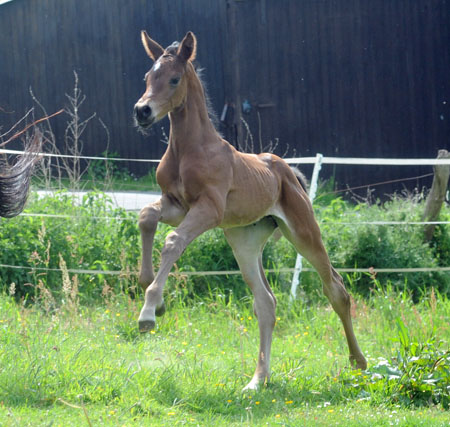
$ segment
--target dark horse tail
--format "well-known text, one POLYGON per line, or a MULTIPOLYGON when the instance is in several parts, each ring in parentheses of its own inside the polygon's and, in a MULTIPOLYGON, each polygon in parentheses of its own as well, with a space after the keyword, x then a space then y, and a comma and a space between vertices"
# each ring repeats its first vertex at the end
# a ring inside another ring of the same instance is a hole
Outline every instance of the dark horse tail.
POLYGON ((302 187, 307 194, 309 190, 309 184, 306 177, 305 176, 297 167, 292 167, 291 165, 291 170, 293 171, 297 178, 297 179, 302 187))
POLYGON ((37 154, 40 150, 42 141, 39 135, 35 134, 31 142, 26 146, 25 151, 13 165, 9 165, 5 159, 0 159, 0 217, 10 218, 16 216, 22 212, 28 196, 31 178, 34 166, 38 158, 37 154))

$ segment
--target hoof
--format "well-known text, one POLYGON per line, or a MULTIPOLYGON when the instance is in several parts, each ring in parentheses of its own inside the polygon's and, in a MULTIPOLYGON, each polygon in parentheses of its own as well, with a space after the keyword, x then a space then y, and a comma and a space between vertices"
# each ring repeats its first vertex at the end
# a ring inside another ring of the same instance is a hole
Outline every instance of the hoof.
POLYGON ((159 317, 163 316, 166 310, 166 309, 165 305, 164 300, 159 308, 158 306, 155 311, 155 315, 159 317))
POLYGON ((356 365, 358 369, 363 370, 361 371, 367 370, 367 362, 364 358, 363 360, 357 362, 357 365, 356 365))
POLYGON ((353 369, 359 369, 363 371, 367 369, 367 362, 363 355, 358 358, 351 356, 349 358, 351 365, 353 369))
POLYGON ((268 376, 263 379, 256 377, 254 377, 242 390, 242 392, 253 391, 257 391, 268 384, 269 380, 268 376))
POLYGON ((242 389, 243 394, 244 393, 250 391, 258 391, 259 387, 259 384, 257 383, 252 383, 252 382, 250 383, 242 389))
POLYGON ((156 325, 154 320, 142 320, 144 321, 139 321, 139 332, 141 333, 145 333, 155 329, 155 325, 156 325))

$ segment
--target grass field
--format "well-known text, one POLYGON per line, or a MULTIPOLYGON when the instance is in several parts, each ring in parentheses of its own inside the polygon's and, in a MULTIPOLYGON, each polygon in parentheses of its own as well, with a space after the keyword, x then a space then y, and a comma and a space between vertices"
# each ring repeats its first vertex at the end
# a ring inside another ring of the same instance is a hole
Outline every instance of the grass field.
POLYGON ((246 425, 327 426, 331 425, 360 426, 396 425, 407 426, 449 426, 450 413, 441 402, 406 397, 400 384, 405 378, 380 380, 373 368, 399 359, 405 334, 410 342, 424 343, 435 337, 435 346, 448 350, 450 339, 450 300, 431 291, 415 306, 407 295, 378 288, 369 299, 355 299, 353 312, 356 332, 369 363, 368 372, 352 371, 348 368, 345 338, 338 318, 325 302, 297 302, 291 306, 286 295, 277 292, 278 304, 272 356, 272 377, 269 384, 256 393, 241 393, 254 370, 257 352, 258 331, 250 300, 228 301, 218 294, 185 304, 176 298, 168 301, 168 310, 153 334, 139 335, 136 322, 142 299, 135 300, 124 294, 116 295, 106 292, 103 303, 87 307, 79 305, 75 287, 65 290, 67 299, 57 306, 44 298, 37 304, 25 306, 7 295, 0 296, 0 426, 99 425, 121 426, 136 425, 180 425, 221 426, 246 425))

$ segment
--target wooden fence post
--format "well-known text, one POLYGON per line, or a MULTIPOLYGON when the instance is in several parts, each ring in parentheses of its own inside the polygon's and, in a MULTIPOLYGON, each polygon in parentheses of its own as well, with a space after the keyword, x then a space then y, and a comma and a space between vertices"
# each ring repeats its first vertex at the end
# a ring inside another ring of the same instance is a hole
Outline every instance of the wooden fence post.
MULTIPOLYGON (((436 165, 434 168, 434 176, 431 189, 426 201, 425 210, 423 216, 423 221, 435 221, 438 217, 443 203, 445 199, 450 172, 450 165, 436 165)), ((429 224, 425 226, 424 232, 426 241, 430 241, 432 239, 435 226, 434 224, 429 224)), ((447 150, 443 149, 439 150, 437 158, 440 159, 445 159, 450 158, 450 154, 447 150)))

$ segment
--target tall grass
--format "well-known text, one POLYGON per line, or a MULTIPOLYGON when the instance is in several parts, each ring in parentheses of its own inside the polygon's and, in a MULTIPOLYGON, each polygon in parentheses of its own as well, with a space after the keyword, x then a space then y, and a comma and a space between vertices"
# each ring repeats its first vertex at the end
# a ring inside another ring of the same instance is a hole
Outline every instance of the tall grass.
MULTIPOLYGON (((259 392, 242 394, 241 390, 251 376, 256 363, 258 335, 257 323, 249 299, 233 300, 218 292, 196 298, 188 305, 182 300, 171 299, 166 313, 153 334, 139 335, 136 323, 141 301, 123 292, 104 291, 102 304, 81 306, 71 277, 61 284, 69 298, 58 304, 43 300, 29 307, 19 303, 4 293, 0 298, 0 419, 4 425, 148 425, 387 425, 448 425, 448 401, 436 394, 427 400, 401 392, 402 378, 382 374, 380 365, 400 369, 398 358, 406 348, 395 322, 400 319, 411 343, 423 343, 435 338, 435 348, 448 348, 450 340, 450 300, 431 290, 419 304, 413 304, 410 296, 380 285, 368 300, 355 296, 353 307, 356 332, 369 362, 368 372, 350 371, 347 360, 347 349, 340 321, 328 305, 314 305, 301 301, 290 304, 287 295, 275 284, 278 303, 273 349, 271 382, 259 392)), ((440 362, 446 369, 450 368, 448 352, 440 362)))

